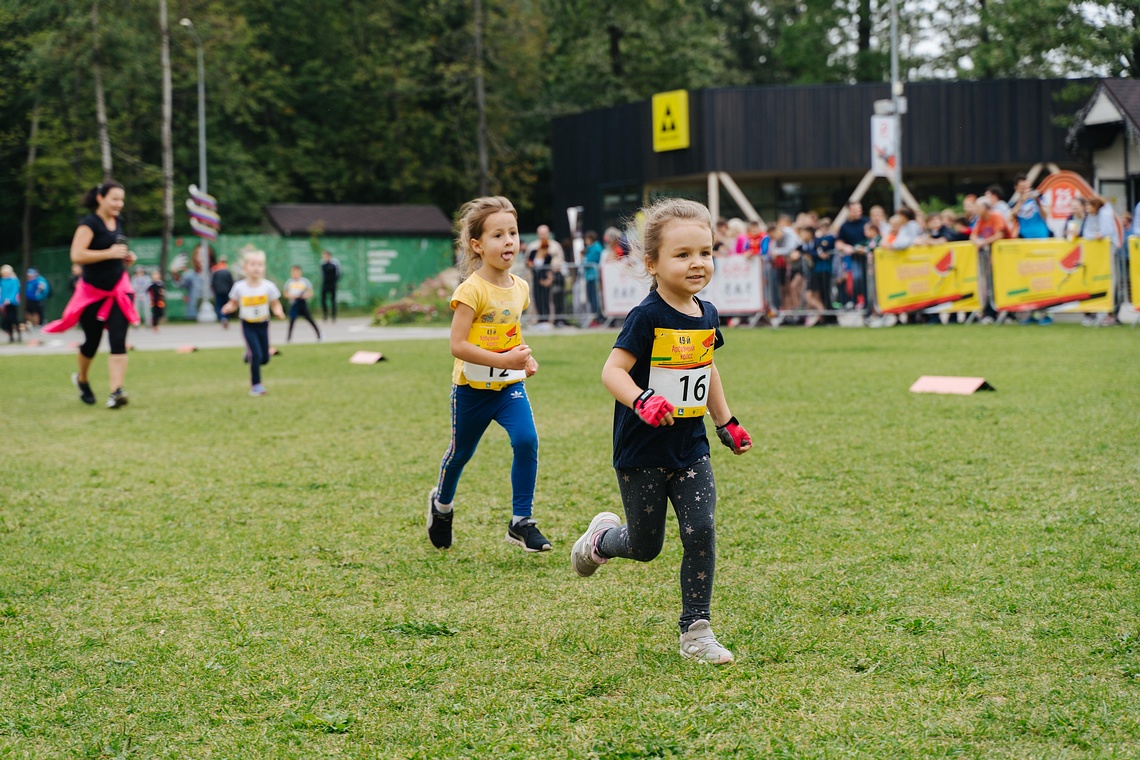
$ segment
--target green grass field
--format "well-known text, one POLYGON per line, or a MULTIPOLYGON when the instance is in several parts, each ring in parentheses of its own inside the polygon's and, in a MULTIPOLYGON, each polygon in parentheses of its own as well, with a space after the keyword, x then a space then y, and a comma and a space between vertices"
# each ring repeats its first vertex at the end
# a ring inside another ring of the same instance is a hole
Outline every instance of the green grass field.
MULTIPOLYGON (((447 443, 450 358, 444 341, 383 344, 388 361, 365 367, 346 364, 354 345, 291 346, 265 370, 270 396, 250 399, 239 351, 133 354, 129 377, 132 405, 118 412, 80 405, 68 380, 72 356, 0 359, 5 454, 0 469, 0 757, 681 758, 1138 757, 1140 741, 1140 330, 1050 326, 728 331, 718 361, 733 410, 754 436, 758 448, 739 459, 714 442, 719 537, 713 627, 738 660, 722 669, 682 661, 677 652, 679 542, 673 517, 663 554, 649 565, 615 560, 584 580, 569 570, 568 550, 596 511, 621 509, 609 456, 612 402, 598 380, 613 334, 531 337, 542 372, 528 384, 542 441, 536 516, 556 550, 531 556, 505 543, 510 448, 502 429, 492 428, 459 485, 454 549, 436 552, 423 533, 425 498, 447 443), (985 375, 998 390, 969 397, 915 395, 906 390, 920 374, 985 375)), ((105 357, 92 374, 100 401, 106 393, 105 357)))

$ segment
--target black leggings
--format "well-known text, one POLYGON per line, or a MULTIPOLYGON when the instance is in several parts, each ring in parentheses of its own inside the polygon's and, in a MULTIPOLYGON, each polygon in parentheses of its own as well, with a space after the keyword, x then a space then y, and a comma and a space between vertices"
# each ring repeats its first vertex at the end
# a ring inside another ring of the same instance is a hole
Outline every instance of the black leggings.
POLYGON ((627 522, 620 527, 606 531, 598 542, 597 549, 602 556, 627 558, 647 562, 657 557, 662 548, 665 535, 667 501, 671 501, 677 516, 683 553, 680 576, 683 609, 679 621, 682 633, 696 620, 709 620, 715 562, 715 520, 716 488, 708 455, 687 467, 675 470, 663 468, 634 468, 617 470, 618 482, 627 522))
POLYGON ((243 336, 247 345, 247 350, 251 371, 251 385, 257 385, 261 383, 261 367, 270 362, 269 329, 268 321, 253 323, 242 320, 243 336))
POLYGON ((104 328, 108 334, 111 355, 126 354, 127 350, 126 341, 129 323, 117 303, 113 303, 108 316, 105 322, 98 319, 98 313, 104 302, 100 301, 87 306, 80 315, 79 323, 85 334, 85 342, 79 347, 80 354, 89 359, 94 357, 99 347, 104 328))
POLYGON ((336 287, 322 287, 321 294, 321 306, 323 318, 328 320, 329 314, 329 306, 326 300, 331 301, 331 308, 332 318, 335 322, 337 315, 337 306, 336 287))
POLYGON ((0 307, 2 311, 2 328, 9 336, 10 340, 13 340, 20 335, 21 326, 19 321, 17 304, 6 304, 0 307))
POLYGON ((294 301, 290 307, 287 340, 291 340, 294 324, 298 317, 302 317, 309 322, 315 331, 319 340, 321 336, 320 330, 314 321, 310 312, 306 299, 301 298, 294 301))

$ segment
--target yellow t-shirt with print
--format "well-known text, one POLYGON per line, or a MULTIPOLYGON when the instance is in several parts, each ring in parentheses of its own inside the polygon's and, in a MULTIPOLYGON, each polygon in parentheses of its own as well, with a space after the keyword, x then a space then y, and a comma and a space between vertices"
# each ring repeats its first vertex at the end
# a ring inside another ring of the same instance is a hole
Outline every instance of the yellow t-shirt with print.
MULTIPOLYGON (((521 316, 529 305, 529 287, 526 281, 512 274, 512 285, 506 288, 495 286, 475 273, 459 285, 453 295, 449 305, 454 311, 461 303, 473 309, 475 316, 469 341, 491 350, 505 350, 521 343, 521 316)), ((480 389, 499 390, 516 379, 501 383, 491 377, 467 379, 464 370, 465 362, 456 358, 453 367, 452 382, 456 385, 469 385, 480 389)))

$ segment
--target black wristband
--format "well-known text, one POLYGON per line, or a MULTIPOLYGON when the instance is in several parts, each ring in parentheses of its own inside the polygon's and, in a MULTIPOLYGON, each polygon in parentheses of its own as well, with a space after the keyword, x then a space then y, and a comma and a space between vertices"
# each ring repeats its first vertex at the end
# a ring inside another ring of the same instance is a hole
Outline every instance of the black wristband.
POLYGON ((633 403, 633 407, 635 410, 655 394, 654 389, 647 389, 638 396, 633 403))
POLYGON ((718 426, 717 425, 715 429, 718 431, 723 430, 732 424, 740 425, 736 417, 732 416, 729 421, 727 421, 724 425, 718 426))

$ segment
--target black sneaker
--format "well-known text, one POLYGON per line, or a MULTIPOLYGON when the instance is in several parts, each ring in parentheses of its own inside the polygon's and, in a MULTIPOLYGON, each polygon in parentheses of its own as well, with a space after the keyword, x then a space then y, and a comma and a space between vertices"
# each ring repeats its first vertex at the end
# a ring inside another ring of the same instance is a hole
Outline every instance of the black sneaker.
POLYGON ((453 510, 445 513, 438 510, 436 497, 438 488, 433 488, 429 494, 429 508, 426 521, 426 527, 429 538, 434 547, 441 549, 449 549, 452 542, 452 526, 453 510))
POLYGON ((78 373, 72 373, 71 377, 73 384, 80 394, 80 399, 84 404, 93 405, 96 403, 96 399, 91 389, 90 385, 86 382, 81 382, 78 378, 78 373))
POLYGON ((529 552, 540 552, 552 550, 551 544, 541 533, 537 527, 534 519, 527 517, 514 524, 509 523, 506 538, 507 542, 520 547, 529 552))
POLYGON ((128 401, 128 397, 125 391, 121 387, 112 392, 109 396, 106 405, 108 409, 116 409, 127 405, 128 401))

